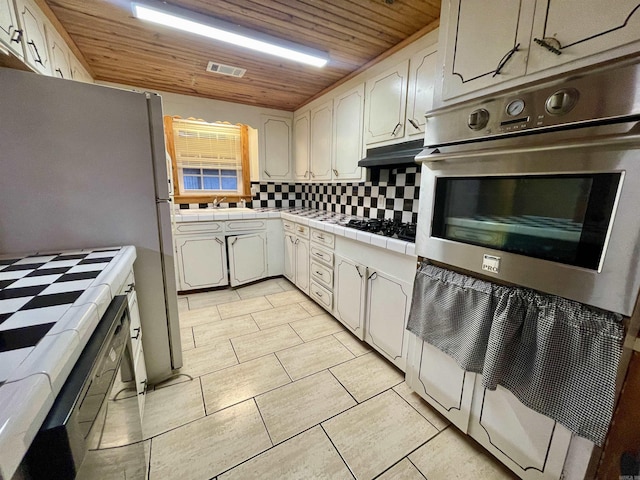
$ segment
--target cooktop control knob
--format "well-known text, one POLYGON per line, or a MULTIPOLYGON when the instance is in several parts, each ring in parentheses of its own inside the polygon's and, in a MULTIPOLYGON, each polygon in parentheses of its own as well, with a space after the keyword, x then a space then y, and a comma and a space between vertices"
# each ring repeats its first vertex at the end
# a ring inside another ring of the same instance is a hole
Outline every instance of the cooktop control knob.
POLYGON ((468 126, 473 130, 480 130, 484 128, 488 123, 490 115, 486 109, 478 109, 470 113, 468 120, 468 126))
POLYGON ((576 89, 570 88, 558 90, 546 99, 545 107, 547 112, 552 115, 562 115, 567 113, 573 109, 577 102, 579 96, 579 92, 576 89))

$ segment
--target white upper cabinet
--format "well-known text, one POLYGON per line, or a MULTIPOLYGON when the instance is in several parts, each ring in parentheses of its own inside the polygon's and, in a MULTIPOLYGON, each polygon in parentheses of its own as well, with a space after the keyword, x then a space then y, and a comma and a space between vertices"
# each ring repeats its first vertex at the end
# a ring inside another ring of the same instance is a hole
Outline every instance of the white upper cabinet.
POLYGON ((23 50, 22 39, 23 33, 18 23, 18 16, 14 7, 13 0, 0 0, 0 43, 9 48, 11 52, 21 59, 23 59, 23 50))
POLYGON ((396 139, 404 137, 404 129, 407 93, 407 84, 409 61, 406 60, 366 82, 365 105, 365 141, 367 145, 396 139))
POLYGON ((357 166, 358 161, 363 157, 362 139, 363 135, 364 83, 334 98, 333 137, 333 164, 332 171, 334 180, 361 180, 363 175, 362 168, 357 166))
POLYGON ((16 0, 16 4, 19 20, 23 30, 23 38, 25 54, 25 62, 31 67, 38 72, 47 75, 52 74, 45 32, 45 24, 47 20, 45 16, 31 0, 16 0))
POLYGON ((312 181, 331 180, 332 176, 331 165, 332 167, 332 140, 333 102, 330 100, 315 108, 311 111, 310 130, 310 165, 309 170, 312 181))
POLYGON ((291 179, 291 154, 292 122, 290 118, 267 115, 262 115, 262 120, 260 140, 261 152, 260 151, 261 164, 260 179, 263 181, 279 181, 291 179))
POLYGON ((618 0, 604 3, 600 0, 537 0, 533 27, 532 39, 527 69, 527 74, 553 67, 636 41, 640 40, 640 2, 636 0, 618 0), (549 47, 557 50, 561 54, 554 53, 549 47))
POLYGON ((308 110, 294 117, 294 157, 293 180, 308 180, 310 176, 309 171, 310 115, 310 111, 308 110))
POLYGON ((434 85, 436 80, 437 62, 437 46, 434 45, 416 54, 410 59, 406 116, 406 129, 407 137, 422 137, 424 134, 426 121, 425 117, 425 113, 433 108, 434 85))
POLYGON ((45 31, 49 48, 49 53, 51 61, 52 75, 59 78, 72 79, 71 57, 73 56, 70 52, 66 43, 54 28, 49 23, 45 27, 45 31))
POLYGON ((71 72, 71 78, 74 80, 83 82, 88 83, 93 83, 93 79, 91 76, 82 65, 78 59, 74 56, 70 54, 71 72))
POLYGON ((443 99, 449 99, 524 75, 526 71, 526 61, 530 38, 535 2, 530 0, 496 0, 489 3, 467 0, 450 0, 443 2, 442 8, 448 10, 448 27, 444 59, 443 99))

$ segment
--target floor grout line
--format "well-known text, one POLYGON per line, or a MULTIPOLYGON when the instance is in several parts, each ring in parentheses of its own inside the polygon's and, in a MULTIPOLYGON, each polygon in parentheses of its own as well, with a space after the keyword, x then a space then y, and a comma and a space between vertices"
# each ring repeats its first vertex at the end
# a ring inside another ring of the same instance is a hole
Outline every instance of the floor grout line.
POLYGON ((354 479, 357 478, 355 474, 349 466, 337 447, 326 430, 325 429, 321 422, 319 425, 322 430, 333 447, 340 458, 343 462, 345 466, 351 474, 354 479))
POLYGON ((274 355, 287 375, 291 381, 291 382, 295 382, 294 381, 284 365, 280 359, 277 355, 278 354, 274 352, 274 355))
POLYGON ((427 480, 427 478, 414 462, 409 458, 409 456, 408 454, 405 458, 409 461, 424 479, 427 480))
POLYGON ((198 380, 200 385, 200 389, 203 406, 205 417, 208 415, 207 412, 207 408, 204 393, 202 381, 201 377, 198 377, 198 380))
POLYGON ((327 369, 328 371, 335 379, 345 390, 351 397, 356 403, 356 404, 360 404, 356 398, 354 396, 347 388, 336 376, 330 369, 334 367, 331 367, 327 369))
POLYGON ((271 448, 275 446, 275 445, 265 421, 259 406, 255 397, 255 395, 252 399, 255 405, 260 417, 266 432, 269 438, 271 445, 270 449, 271 448))

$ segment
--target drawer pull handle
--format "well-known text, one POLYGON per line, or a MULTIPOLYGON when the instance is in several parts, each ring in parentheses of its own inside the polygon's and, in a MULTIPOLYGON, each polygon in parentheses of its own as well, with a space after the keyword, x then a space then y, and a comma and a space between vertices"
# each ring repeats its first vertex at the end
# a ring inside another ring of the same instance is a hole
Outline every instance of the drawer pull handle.
POLYGON ((236 239, 235 237, 231 243, 232 247, 237 241, 238 239, 236 236, 236 239))
POLYGON ((375 279, 377 276, 377 271, 376 273, 375 271, 370 274, 372 275, 369 275, 368 279, 371 280, 375 280, 375 279))
POLYGON ((317 271, 315 271, 316 274, 322 276, 323 274, 321 272, 317 271))
POLYGON ((317 296, 321 297, 323 296, 320 292, 316 291, 314 292, 317 296))
POLYGON ((355 265, 355 267, 357 271, 358 275, 359 273, 360 278, 363 278, 363 276, 358 265, 355 265))
POLYGON ((264 173, 270 178, 271 178, 271 176, 266 169, 265 171, 264 169, 264 173))
POLYGON ((416 129, 419 130, 419 127, 416 121, 412 119, 408 119, 409 123, 416 129))
POLYGON ((12 35, 10 41, 11 42, 20 43, 23 34, 23 30, 17 29, 12 33, 12 35))
POLYGON ((142 328, 138 327, 134 329, 135 335, 135 336, 130 337, 134 340, 136 340, 140 338, 141 329, 142 328))
POLYGON ((137 394, 140 395, 144 395, 146 394, 148 383, 146 378, 145 380, 139 383, 143 385, 143 390, 139 393, 137 394))
POLYGON ((125 293, 128 294, 134 291, 135 289, 135 283, 132 283, 128 284, 128 287, 125 293))
POLYGON ((42 59, 40 55, 37 47, 34 41, 28 41, 27 44, 31 46, 33 50, 34 54, 34 61, 44 66, 42 59))
POLYGON ((333 169, 333 172, 336 177, 340 176, 339 175, 339 172, 335 169, 333 169))
POLYGON ((397 133, 398 127, 399 129, 402 125, 399 121, 394 128, 391 134, 393 136, 395 136, 397 133))
POLYGON ((295 244, 297 245, 298 244, 300 240, 298 239, 296 239, 295 244))
POLYGON ((221 246, 223 243, 220 239, 216 237, 215 239, 217 243, 219 243, 221 246))
POLYGON ((492 76, 493 77, 494 77, 501 73, 501 71, 507 63, 512 57, 519 49, 520 43, 517 43, 511 50, 506 53, 500 61, 497 67, 492 76))

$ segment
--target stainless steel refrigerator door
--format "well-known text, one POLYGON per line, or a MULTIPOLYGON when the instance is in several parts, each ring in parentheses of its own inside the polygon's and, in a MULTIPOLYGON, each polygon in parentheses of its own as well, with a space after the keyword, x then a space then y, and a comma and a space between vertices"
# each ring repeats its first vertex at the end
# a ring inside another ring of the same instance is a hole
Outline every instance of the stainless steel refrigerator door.
POLYGON ((154 381, 170 376, 172 370, 166 312, 163 253, 159 232, 147 97, 140 93, 42 76, 30 73, 0 68, 0 136, 2 173, 0 177, 0 203, 4 212, 0 215, 0 252, 9 253, 121 245, 135 245, 138 257, 134 265, 142 324, 145 355, 149 380, 154 381))

